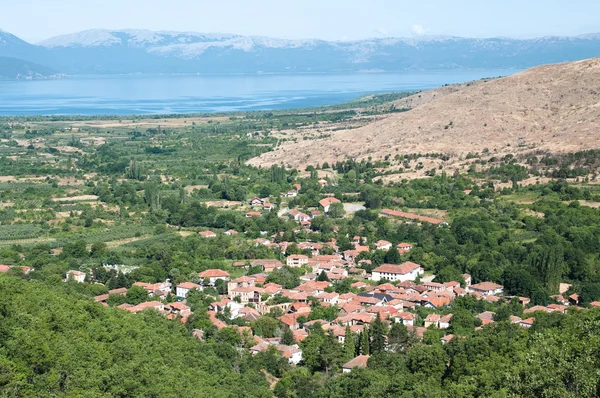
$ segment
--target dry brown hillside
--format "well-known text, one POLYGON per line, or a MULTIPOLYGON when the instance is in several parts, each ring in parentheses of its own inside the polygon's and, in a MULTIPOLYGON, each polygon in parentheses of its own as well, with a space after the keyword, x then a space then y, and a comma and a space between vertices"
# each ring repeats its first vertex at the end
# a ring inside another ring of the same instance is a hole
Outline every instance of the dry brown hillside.
POLYGON ((274 151, 248 162, 255 165, 286 164, 296 166, 341 160, 350 157, 359 159, 368 157, 381 158, 388 154, 423 153, 439 153, 452 154, 456 162, 470 152, 480 152, 487 148, 491 153, 512 154, 534 151, 567 152, 600 147, 600 57, 578 62, 541 66, 508 77, 439 88, 397 101, 397 106, 414 108, 408 112, 392 114, 383 119, 358 129, 332 132, 331 137, 283 144, 274 151))

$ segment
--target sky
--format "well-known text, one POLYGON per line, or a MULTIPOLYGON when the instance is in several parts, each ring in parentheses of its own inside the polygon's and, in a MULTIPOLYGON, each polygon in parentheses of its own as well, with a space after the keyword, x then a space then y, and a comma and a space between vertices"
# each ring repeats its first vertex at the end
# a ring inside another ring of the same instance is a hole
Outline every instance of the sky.
POLYGON ((91 29, 139 29, 231 33, 246 35, 257 35, 291 39, 353 40, 376 37, 405 37, 427 35, 450 35, 466 37, 499 37, 528 38, 552 35, 574 35, 600 32, 600 0, 594 0, 400 0, 136 0, 0 0, 0 28, 30 42, 36 42, 53 36, 91 29))

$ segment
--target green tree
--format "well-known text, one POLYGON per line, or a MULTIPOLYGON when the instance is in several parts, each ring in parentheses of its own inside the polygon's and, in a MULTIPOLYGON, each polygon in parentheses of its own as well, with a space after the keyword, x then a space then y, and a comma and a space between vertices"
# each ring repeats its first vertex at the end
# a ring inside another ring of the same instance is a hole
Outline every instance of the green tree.
POLYGON ((371 338, 371 342, 370 351, 373 355, 378 354, 384 352, 385 348, 385 344, 387 333, 387 329, 385 325, 382 321, 378 312, 375 318, 371 324, 369 331, 371 338))
POLYGON ((126 302, 133 305, 136 305, 146 301, 148 298, 148 294, 145 288, 138 286, 132 286, 127 290, 126 297, 126 302))

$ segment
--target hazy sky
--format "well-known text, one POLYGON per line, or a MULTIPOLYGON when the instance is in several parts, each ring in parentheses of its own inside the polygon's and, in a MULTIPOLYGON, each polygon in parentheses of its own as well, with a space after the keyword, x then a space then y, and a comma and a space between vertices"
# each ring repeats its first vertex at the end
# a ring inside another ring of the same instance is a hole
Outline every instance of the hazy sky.
POLYGON ((574 35, 600 31, 600 0, 390 0, 131 0, 0 0, 0 28, 33 42, 57 35, 95 28, 118 29, 127 28, 231 33, 288 38, 317 38, 333 40, 345 40, 375 37, 429 35, 450 35, 474 37, 504 36, 522 38, 550 35, 574 35))

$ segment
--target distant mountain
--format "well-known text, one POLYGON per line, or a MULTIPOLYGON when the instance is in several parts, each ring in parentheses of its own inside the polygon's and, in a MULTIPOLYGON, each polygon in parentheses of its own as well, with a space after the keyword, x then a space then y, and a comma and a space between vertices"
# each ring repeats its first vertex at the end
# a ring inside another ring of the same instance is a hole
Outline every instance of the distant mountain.
POLYGON ((38 79, 43 79, 59 77, 61 75, 56 71, 47 67, 26 61, 16 58, 4 57, 0 57, 0 80, 12 80, 16 79, 18 80, 23 79, 27 80, 38 79))
POLYGON ((48 66, 66 74, 192 73, 260 73, 305 72, 403 71, 478 68, 525 68, 541 64, 584 59, 600 55, 600 35, 588 35, 576 37, 549 37, 527 40, 503 38, 475 39, 440 36, 428 37, 372 39, 347 42, 334 42, 319 40, 289 40, 229 34, 208 34, 188 32, 157 32, 145 30, 91 30, 68 35, 55 37, 34 45, 25 42, 5 32, 0 32, 0 56, 14 57, 48 66))

